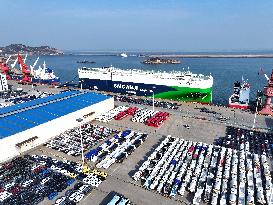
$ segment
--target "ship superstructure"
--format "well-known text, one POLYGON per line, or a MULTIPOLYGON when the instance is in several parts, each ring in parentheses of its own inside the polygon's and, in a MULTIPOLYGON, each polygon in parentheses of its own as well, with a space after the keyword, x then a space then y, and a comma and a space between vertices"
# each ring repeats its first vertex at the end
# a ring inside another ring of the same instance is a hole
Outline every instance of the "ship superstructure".
POLYGON ((212 94, 213 78, 211 75, 207 76, 200 74, 194 74, 188 70, 189 71, 173 72, 162 72, 146 71, 134 69, 127 70, 111 67, 93 68, 82 67, 78 69, 80 85, 82 88, 113 92, 115 93, 128 94, 140 96, 153 96, 153 92, 156 98, 168 99, 180 101, 187 101, 207 103, 212 103, 212 94))
POLYGON ((44 60, 43 66, 38 66, 40 67, 36 70, 32 70, 32 76, 33 74, 32 82, 36 83, 35 82, 43 84, 58 84, 60 81, 59 77, 56 77, 53 70, 47 67, 45 62, 44 60))
POLYGON ((241 83, 238 81, 234 83, 234 87, 233 94, 230 96, 229 101, 229 107, 243 109, 248 109, 249 107, 249 102, 250 86, 247 82, 243 81, 241 83))

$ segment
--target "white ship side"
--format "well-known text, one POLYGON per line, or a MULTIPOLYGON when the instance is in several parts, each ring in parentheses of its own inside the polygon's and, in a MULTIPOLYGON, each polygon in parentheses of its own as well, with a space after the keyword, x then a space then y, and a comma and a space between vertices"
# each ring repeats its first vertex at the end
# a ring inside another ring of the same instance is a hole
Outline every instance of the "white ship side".
POLYGON ((193 88, 199 88, 204 89, 213 87, 213 78, 211 75, 207 76, 200 74, 194 74, 190 71, 174 72, 166 73, 168 72, 159 72, 136 70, 137 69, 127 70, 118 69, 113 67, 97 68, 88 68, 84 67, 78 69, 79 78, 92 79, 106 80, 126 82, 150 84, 170 86, 186 87, 193 88))

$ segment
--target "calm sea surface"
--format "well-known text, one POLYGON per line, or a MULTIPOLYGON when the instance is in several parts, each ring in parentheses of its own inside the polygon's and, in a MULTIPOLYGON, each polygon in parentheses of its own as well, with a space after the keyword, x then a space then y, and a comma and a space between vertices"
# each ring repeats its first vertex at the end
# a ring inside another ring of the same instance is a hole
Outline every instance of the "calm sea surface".
MULTIPOLYGON (((226 104, 228 101, 228 97, 233 93, 233 83, 237 80, 241 81, 242 76, 247 79, 251 86, 251 100, 255 100, 256 92, 257 90, 261 90, 266 83, 266 80, 263 75, 258 75, 261 66, 269 76, 273 67, 273 58, 186 58, 180 59, 182 64, 172 65, 147 65, 140 63, 146 58, 142 58, 134 56, 130 56, 127 58, 122 58, 118 56, 108 56, 80 55, 74 54, 76 55, 50 56, 41 56, 38 65, 42 63, 45 60, 48 67, 53 68, 57 76, 60 76, 62 82, 70 81, 75 78, 76 83, 77 81, 77 68, 81 66, 90 66, 94 67, 109 66, 112 64, 112 66, 126 69, 131 68, 140 68, 144 70, 154 70, 169 71, 174 70, 179 71, 185 68, 187 70, 188 66, 193 73, 201 73, 205 75, 211 74, 214 78, 213 95, 213 103, 218 104, 226 104), (95 61, 95 64, 78 64, 77 61, 84 61, 82 60, 95 61)), ((28 64, 32 64, 36 58, 31 56, 28 60, 28 64)))

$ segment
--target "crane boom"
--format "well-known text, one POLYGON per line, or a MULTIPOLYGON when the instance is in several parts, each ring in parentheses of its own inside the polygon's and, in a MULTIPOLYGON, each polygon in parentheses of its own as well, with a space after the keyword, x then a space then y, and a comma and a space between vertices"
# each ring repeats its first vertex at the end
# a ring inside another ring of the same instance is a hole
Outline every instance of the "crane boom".
POLYGON ((26 54, 24 59, 23 61, 25 64, 28 54, 26 54))
POLYGON ((31 82, 30 73, 30 71, 25 63, 25 61, 24 63, 21 56, 18 52, 18 63, 21 67, 22 69, 23 77, 22 82, 31 82))
POLYGON ((34 68, 36 65, 39 59, 39 57, 37 57, 37 58, 33 65, 30 65, 31 71, 32 76, 33 75, 34 69, 34 68))
POLYGON ((6 61, 5 63, 7 64, 9 61, 11 57, 11 54, 6 61))
POLYGON ((12 65, 11 63, 11 68, 13 69, 17 63, 18 61, 18 57, 16 57, 15 61, 14 61, 12 65))
POLYGON ((266 74, 262 68, 260 68, 260 72, 264 75, 268 82, 270 80, 267 74, 266 74))
POLYGON ((38 62, 39 58, 38 56, 37 58, 33 65, 30 65, 30 66, 33 70, 34 68, 38 62))

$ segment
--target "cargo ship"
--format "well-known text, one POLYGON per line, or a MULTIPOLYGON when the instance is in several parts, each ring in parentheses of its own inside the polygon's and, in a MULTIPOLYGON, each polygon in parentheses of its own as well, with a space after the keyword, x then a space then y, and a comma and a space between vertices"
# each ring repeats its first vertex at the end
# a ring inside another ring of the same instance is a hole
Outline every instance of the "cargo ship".
POLYGON ((172 72, 160 72, 137 70, 138 69, 125 70, 109 66, 111 67, 93 68, 82 67, 78 69, 79 81, 79 86, 85 89, 89 89, 117 93, 141 96, 154 96, 155 98, 168 99, 172 100, 189 102, 212 103, 212 94, 213 78, 211 75, 207 76, 200 74, 194 74, 190 71, 172 72))
POLYGON ((42 68, 40 65, 39 68, 36 70, 32 70, 32 76, 33 74, 32 81, 33 83, 48 84, 58 84, 60 82, 60 78, 55 75, 53 70, 47 67, 45 61, 44 62, 42 68))
POLYGON ((242 109, 246 109, 250 108, 249 103, 250 85, 242 80, 242 83, 241 83, 238 81, 234 83, 234 87, 233 94, 230 96, 229 101, 229 107, 242 109))

